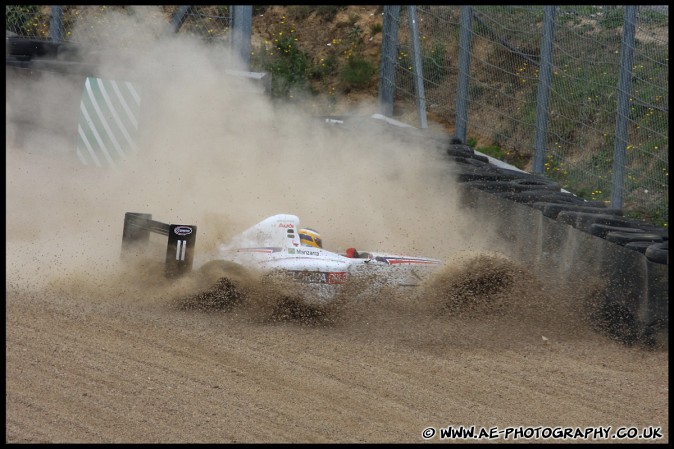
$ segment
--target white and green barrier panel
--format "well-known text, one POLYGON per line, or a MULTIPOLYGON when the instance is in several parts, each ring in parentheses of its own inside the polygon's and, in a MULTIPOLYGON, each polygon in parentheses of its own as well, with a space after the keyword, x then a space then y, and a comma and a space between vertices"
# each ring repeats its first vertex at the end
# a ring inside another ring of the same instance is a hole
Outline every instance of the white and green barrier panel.
POLYGON ((92 77, 87 77, 85 83, 80 104, 80 117, 78 128, 77 156, 84 165, 92 165, 100 167, 116 167, 137 152, 137 135, 141 100, 139 87, 127 81, 108 80, 92 77))

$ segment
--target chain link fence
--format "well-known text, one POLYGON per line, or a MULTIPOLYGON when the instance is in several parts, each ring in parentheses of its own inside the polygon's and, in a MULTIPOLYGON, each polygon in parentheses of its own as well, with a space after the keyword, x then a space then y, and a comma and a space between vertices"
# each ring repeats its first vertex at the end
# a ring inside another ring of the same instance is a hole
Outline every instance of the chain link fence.
POLYGON ((134 42, 124 42, 116 22, 119 16, 143 18, 143 27, 147 28, 148 24, 156 24, 155 28, 151 30, 158 38, 161 33, 168 32, 193 35, 210 43, 227 42, 232 20, 231 7, 219 5, 181 5, 145 6, 113 5, 91 6, 87 5, 67 6, 33 5, 6 5, 6 30, 21 37, 79 44, 86 44, 93 47, 102 47, 121 42, 131 46, 134 42))
POLYGON ((668 12, 667 8, 614 6, 556 6, 547 32, 544 6, 472 6, 468 23, 463 23, 461 6, 428 6, 406 7, 385 15, 385 29, 393 30, 385 39, 394 39, 396 53, 382 51, 382 66, 386 65, 388 57, 395 70, 382 70, 382 79, 394 84, 393 107, 387 112, 403 121, 415 123, 421 104, 429 117, 458 131, 461 127, 462 111, 457 111, 465 97, 467 133, 463 137, 486 153, 532 172, 538 127, 545 126, 542 167, 546 175, 561 182, 567 189, 587 199, 615 202, 616 193, 626 213, 666 225, 668 220, 668 12), (635 37, 624 39, 629 8, 637 9, 632 25, 635 37), (550 67, 549 81, 542 87, 541 67, 550 67), (418 69, 414 65, 415 32, 420 50, 418 69), (423 85, 414 85, 415 73, 422 73, 423 85), (623 158, 617 160, 621 146, 626 150, 623 158), (461 57, 462 44, 468 50, 466 58, 461 57), (465 78, 461 78, 462 64, 466 62, 465 78), (545 53, 546 32, 551 44, 545 53), (417 15, 414 24, 409 18, 410 11, 417 15), (621 81, 621 70, 629 75, 621 81), (620 103, 621 96, 627 100, 623 107, 620 103), (541 111, 541 99, 547 100, 541 111))
MULTIPOLYGON (((550 19, 544 6, 469 6, 470 15, 463 15, 461 6, 428 5, 412 7, 385 7, 379 96, 384 114, 425 127, 427 117, 454 130, 477 149, 531 171, 536 158, 535 150, 540 149, 542 171, 567 189, 589 200, 619 201, 626 212, 665 225, 668 221, 668 15, 667 7, 591 6, 558 6, 550 19), (387 107, 387 84, 392 87, 391 101, 387 107), (550 68, 548 81, 540 68, 550 68), (637 9, 633 19, 628 13, 632 7, 637 9)), ((157 26, 144 33, 188 33, 214 44, 229 42, 237 6, 192 5, 136 6, 88 6, 6 5, 6 30, 22 37, 60 42, 85 43, 89 46, 133 45, 131 34, 119 33, 114 21, 121 15, 151 17, 157 26)), ((241 55, 247 58, 251 52, 242 46, 241 55)), ((249 28, 241 36, 250 36, 249 28)))
POLYGON ((6 5, 6 31, 25 38, 40 39, 48 40, 50 37, 50 26, 51 6, 41 5, 6 5))

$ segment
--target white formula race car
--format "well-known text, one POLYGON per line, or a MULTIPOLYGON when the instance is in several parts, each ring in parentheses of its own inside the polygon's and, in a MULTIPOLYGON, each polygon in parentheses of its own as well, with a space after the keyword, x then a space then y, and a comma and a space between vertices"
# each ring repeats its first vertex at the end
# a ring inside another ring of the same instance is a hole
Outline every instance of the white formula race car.
MULTIPOLYGON (((383 286, 402 287, 417 287, 427 276, 443 264, 441 260, 424 257, 409 256, 367 251, 358 251, 350 247, 342 254, 323 249, 319 234, 312 230, 301 228, 299 217, 289 214, 276 214, 265 219, 234 237, 231 241, 221 244, 216 250, 216 260, 207 261, 201 268, 219 263, 266 274, 284 276, 302 286, 307 298, 318 299, 323 302, 328 301, 347 284, 354 282, 378 288, 383 286)), ((196 239, 196 226, 167 224, 151 220, 151 214, 126 213, 123 236, 123 248, 130 248, 136 243, 148 240, 150 231, 168 236, 166 259, 166 276, 173 277, 192 270, 193 250, 196 239)))

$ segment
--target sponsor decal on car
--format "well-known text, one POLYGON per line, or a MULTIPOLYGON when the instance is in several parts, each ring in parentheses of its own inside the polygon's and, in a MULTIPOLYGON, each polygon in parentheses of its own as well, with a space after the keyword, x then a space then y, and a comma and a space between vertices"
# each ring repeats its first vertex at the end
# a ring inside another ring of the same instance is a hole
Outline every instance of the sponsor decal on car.
POLYGON ((328 275, 328 284, 342 284, 346 283, 347 277, 347 272, 329 272, 328 275))
POLYGON ((291 254, 297 255, 312 256, 318 256, 320 255, 319 251, 305 250, 306 249, 296 248, 288 248, 288 253, 291 254))
POLYGON ((192 233, 193 231, 191 227, 187 226, 178 226, 174 228, 174 233, 181 236, 188 235, 192 233))
POLYGON ((298 249, 295 250, 296 254, 304 255, 309 256, 318 256, 320 255, 319 251, 306 250, 298 248, 298 249))
POLYGON ((326 272, 302 270, 288 270, 287 273, 294 281, 305 283, 327 284, 331 285, 338 284, 345 284, 347 279, 347 272, 326 272))

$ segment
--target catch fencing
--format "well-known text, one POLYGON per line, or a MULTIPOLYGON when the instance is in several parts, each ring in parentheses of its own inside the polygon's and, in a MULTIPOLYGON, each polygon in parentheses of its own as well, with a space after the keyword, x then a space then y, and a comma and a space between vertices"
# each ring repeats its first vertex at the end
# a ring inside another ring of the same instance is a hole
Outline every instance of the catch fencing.
MULTIPOLYGON (((560 182, 565 188, 589 200, 603 200, 628 213, 664 226, 668 225, 668 11, 667 7, 607 6, 385 6, 379 82, 379 100, 382 114, 426 128, 429 120, 440 123, 479 150, 527 170, 542 173, 560 182)), ((156 27, 145 32, 193 34, 212 44, 225 43, 250 63, 253 6, 174 5, 154 6, 88 6, 6 5, 6 30, 22 37, 94 45, 121 43, 133 46, 130 33, 120 33, 115 17, 143 14, 156 18, 156 27)))
POLYGON ((250 45, 252 6, 202 5, 157 5, 153 6, 107 5, 94 6, 6 5, 6 29, 22 37, 61 43, 85 44, 93 48, 108 47, 116 45, 134 49, 135 34, 131 33, 121 33, 120 18, 137 18, 139 27, 143 27, 143 32, 152 34, 157 37, 163 34, 182 34, 193 35, 212 45, 223 44, 240 53, 245 64, 250 61, 250 45))
POLYGON ((169 5, 148 7, 121 5, 83 6, 17 5, 6 5, 6 29, 22 37, 89 45, 93 47, 108 45, 110 41, 118 41, 120 28, 115 24, 116 17, 123 16, 130 17, 143 15, 143 25, 147 27, 153 17, 161 25, 157 31, 170 31, 196 35, 212 41, 225 39, 230 27, 232 16, 230 6, 206 6, 202 5, 190 6, 169 5))
POLYGON ((664 225, 668 222, 668 13, 667 7, 601 6, 386 6, 384 10, 383 39, 380 70, 379 99, 382 113, 425 128, 429 118, 454 130, 456 136, 475 145, 486 153, 561 182, 565 188, 587 199, 606 201, 630 214, 664 225))

